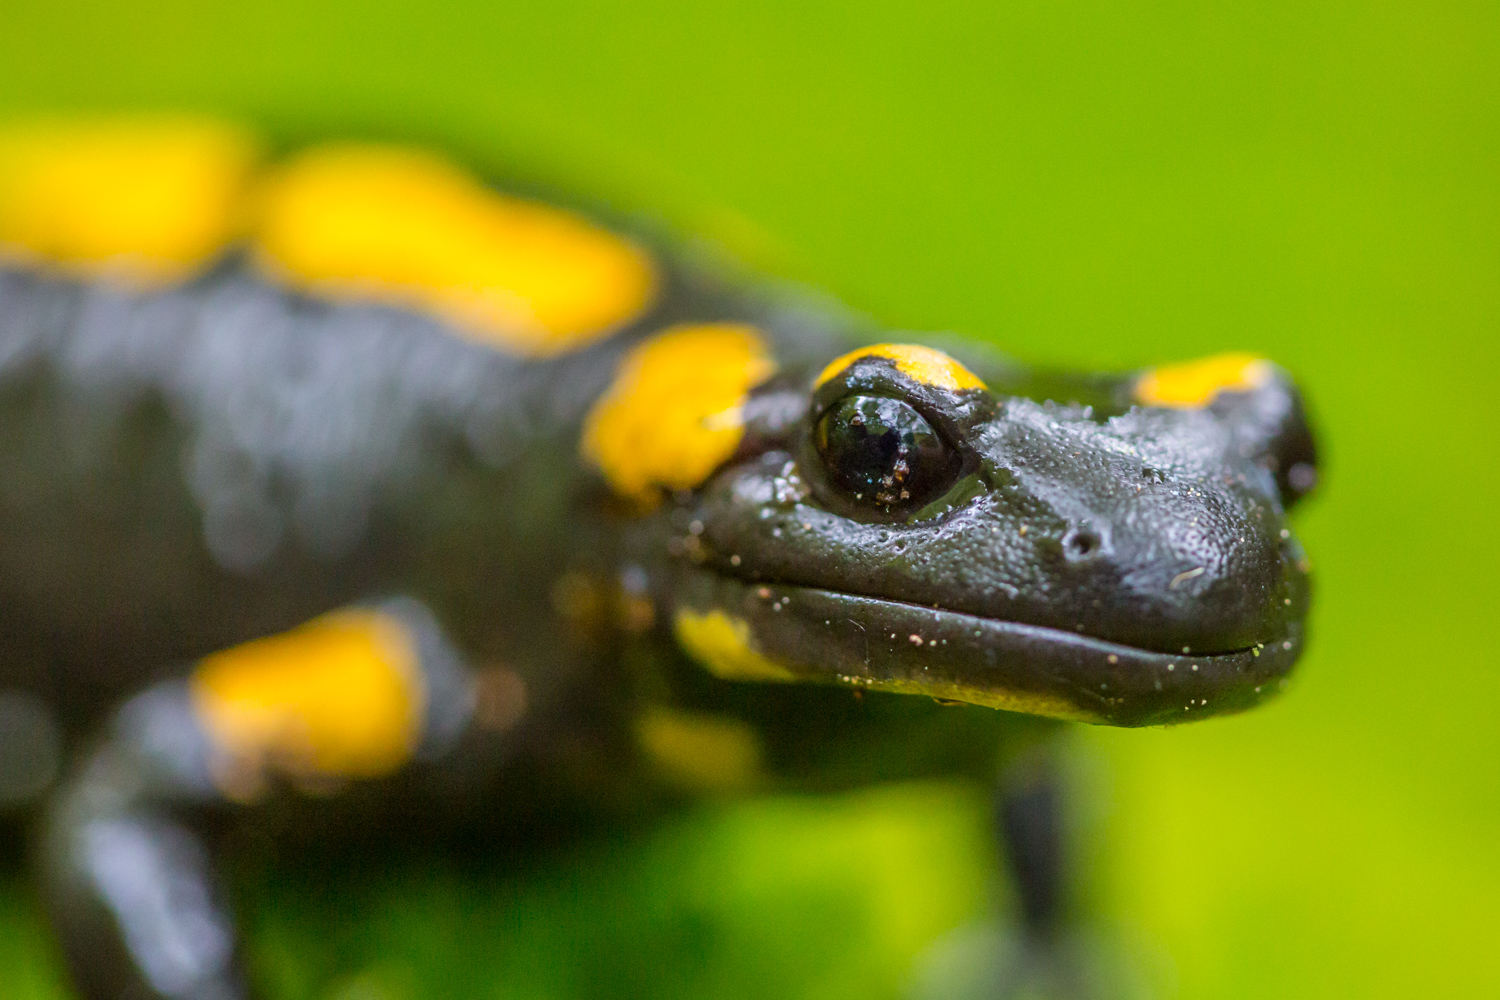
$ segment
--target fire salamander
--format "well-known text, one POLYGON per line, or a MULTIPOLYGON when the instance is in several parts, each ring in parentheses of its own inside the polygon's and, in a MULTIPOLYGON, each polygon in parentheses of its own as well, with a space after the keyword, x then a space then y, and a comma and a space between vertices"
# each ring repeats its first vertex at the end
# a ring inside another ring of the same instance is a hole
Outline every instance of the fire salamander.
POLYGON ((1033 370, 973 346, 939 350, 784 294, 760 292, 570 210, 507 194, 436 154, 391 145, 338 143, 273 154, 240 128, 185 117, 21 122, 0 134, 0 800, 35 823, 37 880, 80 996, 225 1000, 249 995, 231 906, 218 886, 211 829, 296 802, 314 824, 346 807, 401 801, 406 816, 541 816, 579 807, 608 815, 690 797, 957 774, 1001 785, 1001 821, 1029 926, 1044 930, 1059 918, 1055 797, 1045 786, 1004 778, 1007 755, 1033 716, 1123 726, 1172 724, 1245 709, 1277 693, 1302 649, 1308 566, 1284 515, 1316 480, 1313 443, 1295 385, 1272 362, 1238 353, 1117 375, 1033 370))

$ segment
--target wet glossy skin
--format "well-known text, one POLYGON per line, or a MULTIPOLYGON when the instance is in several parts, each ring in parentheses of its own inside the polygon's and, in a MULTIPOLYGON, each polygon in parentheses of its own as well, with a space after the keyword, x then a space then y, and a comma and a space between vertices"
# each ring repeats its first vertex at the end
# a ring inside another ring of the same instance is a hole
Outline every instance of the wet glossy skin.
POLYGON ((758 643, 793 665, 797 676, 914 691, 949 685, 953 698, 1029 709, 1125 725, 1168 722, 1245 707, 1274 692, 1300 650, 1307 599, 1306 563, 1286 528, 1274 468, 1293 466, 1307 446, 1295 397, 1280 378, 1253 395, 1225 396, 1208 409, 1136 409, 1113 416, 979 390, 952 392, 920 385, 883 360, 867 360, 817 390, 802 417, 762 438, 764 452, 715 475, 696 500, 691 519, 703 527, 690 549, 701 568, 685 586, 696 606, 731 607, 755 623, 758 643), (957 459, 932 494, 895 512, 837 480, 812 440, 818 419, 852 394, 904 400, 928 417, 957 459), (1280 410, 1270 434, 1250 416, 1280 410))
MULTIPOLYGON (((325 195, 344 169, 388 203, 389 185, 416 184, 421 194, 381 231, 412 232, 450 257, 454 240, 422 214, 432 203, 463 216, 459 243, 519 232, 566 263, 581 239, 614 324, 590 328, 550 273, 524 272, 561 332, 536 324, 507 340, 515 299, 474 291, 475 262, 428 288, 432 262, 389 239, 391 285, 361 299, 365 244, 300 244, 296 224, 275 231, 290 249, 269 269, 267 246, 224 245, 206 262, 138 286, 34 260, 0 268, 0 756, 0 805, 41 801, 42 884, 85 995, 240 996, 229 911, 167 915, 223 930, 186 959, 153 938, 158 881, 176 879, 208 899, 213 867, 191 849, 203 813, 264 811, 318 790, 305 822, 318 828, 352 799, 406 802, 430 821, 591 811, 614 817, 691 796, 953 774, 989 781, 1029 723, 1011 712, 1120 725, 1174 723, 1245 708, 1277 692, 1301 650, 1308 567, 1285 521, 1286 509, 1313 485, 1315 458, 1298 394, 1285 374, 1262 361, 1221 360, 1189 371, 1107 374, 1034 371, 963 346, 948 355, 902 344, 843 315, 705 276, 664 251, 649 263, 634 246, 546 210, 488 203, 485 188, 419 156, 344 152, 298 161, 325 195), (311 253, 310 278, 285 269, 311 253)), ((301 187, 296 206, 331 231, 373 209, 353 196, 330 223, 301 187)))

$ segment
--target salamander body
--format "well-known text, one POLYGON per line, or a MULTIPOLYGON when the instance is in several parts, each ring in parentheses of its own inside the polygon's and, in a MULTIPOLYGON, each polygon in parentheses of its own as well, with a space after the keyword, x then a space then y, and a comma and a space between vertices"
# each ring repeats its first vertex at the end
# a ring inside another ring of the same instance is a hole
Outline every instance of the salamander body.
POLYGON ((1313 447, 1296 387, 1274 364, 1241 354, 1116 375, 1035 370, 958 343, 937 351, 832 310, 706 274, 687 259, 566 210, 504 194, 436 155, 388 146, 339 143, 266 159, 251 136, 215 122, 155 120, 27 124, 0 140, 0 666, 0 799, 41 804, 40 878, 84 996, 241 996, 233 924, 199 843, 198 817, 346 787, 473 809, 546 810, 563 799, 628 810, 637 801, 949 773, 992 779, 1022 714, 1121 725, 1176 723, 1246 708, 1276 693, 1302 648, 1308 569, 1284 513, 1315 481, 1313 447), (189 887, 163 905, 161 885, 189 887))

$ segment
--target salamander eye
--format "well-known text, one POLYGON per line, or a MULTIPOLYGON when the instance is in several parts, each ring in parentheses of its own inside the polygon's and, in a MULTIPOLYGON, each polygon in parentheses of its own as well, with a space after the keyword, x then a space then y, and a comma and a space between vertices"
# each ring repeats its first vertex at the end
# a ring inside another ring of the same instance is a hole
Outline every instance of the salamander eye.
POLYGON ((830 406, 814 427, 814 443, 834 483, 859 499, 886 507, 913 507, 926 503, 950 483, 958 467, 960 458, 914 408, 898 399, 851 395, 830 406))

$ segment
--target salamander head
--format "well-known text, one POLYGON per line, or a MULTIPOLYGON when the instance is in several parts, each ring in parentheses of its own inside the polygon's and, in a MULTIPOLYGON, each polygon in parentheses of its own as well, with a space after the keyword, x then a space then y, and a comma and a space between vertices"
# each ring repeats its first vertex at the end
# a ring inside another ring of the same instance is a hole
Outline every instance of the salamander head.
POLYGON ((1284 507, 1311 484, 1312 448, 1295 391, 1277 368, 1247 358, 1183 402, 1181 390, 1204 365, 1119 381, 1125 392, 1152 401, 1101 419, 1085 408, 996 393, 960 363, 929 348, 881 344, 838 358, 816 375, 782 373, 749 393, 739 411, 743 424, 734 454, 670 510, 671 547, 679 567, 674 622, 679 642, 711 671, 728 680, 818 682, 918 694, 1050 716, 1121 725, 1175 723, 1247 707, 1275 693, 1300 652, 1308 595, 1306 562, 1284 523, 1284 507))

